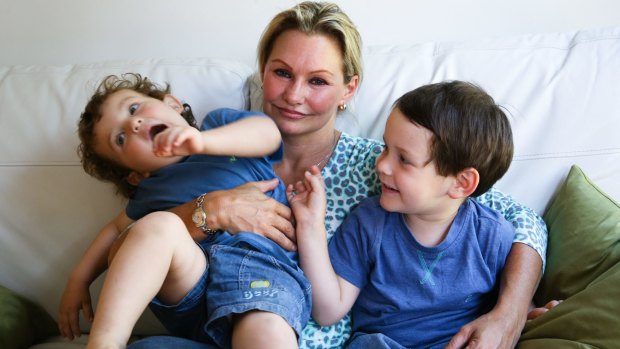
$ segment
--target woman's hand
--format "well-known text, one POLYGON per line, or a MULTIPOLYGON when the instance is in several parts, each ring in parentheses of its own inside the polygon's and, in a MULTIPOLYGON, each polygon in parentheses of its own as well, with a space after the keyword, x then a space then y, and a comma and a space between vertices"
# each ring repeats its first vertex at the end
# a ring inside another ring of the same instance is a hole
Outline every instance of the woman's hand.
POLYGON ((278 183, 277 178, 269 181, 250 182, 232 189, 213 192, 206 195, 204 201, 205 211, 212 217, 208 217, 208 226, 213 229, 222 229, 234 234, 238 232, 252 232, 267 237, 284 248, 292 251, 296 250, 296 244, 295 231, 292 222, 292 214, 290 208, 263 193, 274 189, 278 183))
POLYGON ((534 308, 534 307, 529 311, 527 316, 527 320, 532 320, 537 318, 556 306, 562 302, 562 300, 554 300, 550 301, 542 307, 538 307, 534 308))

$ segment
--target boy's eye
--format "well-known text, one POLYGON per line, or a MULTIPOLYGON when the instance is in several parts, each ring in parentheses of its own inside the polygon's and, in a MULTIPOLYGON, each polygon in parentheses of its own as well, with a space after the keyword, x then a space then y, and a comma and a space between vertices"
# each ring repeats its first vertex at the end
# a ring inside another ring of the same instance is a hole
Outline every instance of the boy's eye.
POLYGON ((287 71, 283 69, 277 69, 274 71, 276 75, 282 77, 286 78, 290 78, 291 76, 291 74, 287 71))
POLYGON ((117 145, 122 147, 124 145, 125 141, 125 133, 120 133, 116 136, 116 140, 115 141, 117 145))
POLYGON ((138 110, 139 104, 135 103, 129 106, 129 111, 130 115, 132 115, 138 110))
POLYGON ((400 157, 399 155, 399 159, 401 163, 405 164, 409 164, 410 162, 401 155, 400 157))

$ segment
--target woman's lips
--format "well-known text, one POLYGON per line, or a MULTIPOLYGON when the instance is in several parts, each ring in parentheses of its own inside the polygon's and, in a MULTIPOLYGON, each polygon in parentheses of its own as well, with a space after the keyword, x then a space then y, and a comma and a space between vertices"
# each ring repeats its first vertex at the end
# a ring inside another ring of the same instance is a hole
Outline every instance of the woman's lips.
POLYGON ((306 116, 304 113, 298 112, 294 110, 288 109, 286 108, 276 107, 279 111, 280 114, 285 117, 293 119, 301 119, 305 117, 306 116))

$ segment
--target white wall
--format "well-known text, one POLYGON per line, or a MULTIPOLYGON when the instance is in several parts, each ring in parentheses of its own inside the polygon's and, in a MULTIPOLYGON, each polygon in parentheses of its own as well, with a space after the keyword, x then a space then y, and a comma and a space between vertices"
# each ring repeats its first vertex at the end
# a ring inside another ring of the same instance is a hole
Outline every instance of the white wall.
MULTIPOLYGON (((236 59, 254 65, 256 43, 265 25, 275 13, 298 2, 293 0, 179 0, 169 1, 135 0, 0 0, 0 65, 27 64, 58 65, 116 59, 205 56, 236 59)), ((528 33, 572 30, 602 27, 620 24, 620 2, 616 0, 413 0, 336 0, 358 26, 367 45, 449 40, 528 33)))

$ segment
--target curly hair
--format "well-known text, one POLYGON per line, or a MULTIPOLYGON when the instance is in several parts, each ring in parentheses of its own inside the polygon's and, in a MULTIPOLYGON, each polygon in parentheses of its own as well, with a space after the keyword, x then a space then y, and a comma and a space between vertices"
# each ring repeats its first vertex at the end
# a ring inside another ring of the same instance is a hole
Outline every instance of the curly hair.
MULTIPOLYGON (((101 107, 109 96, 121 90, 132 90, 149 97, 161 100, 170 93, 170 86, 167 82, 163 88, 147 78, 135 73, 126 73, 119 75, 109 75, 103 79, 81 113, 78 125, 78 134, 80 141, 77 151, 81 161, 82 166, 86 173, 100 180, 110 182, 116 187, 116 193, 129 199, 135 192, 137 187, 127 182, 127 178, 131 170, 98 154, 95 150, 95 136, 94 127, 102 118, 101 107)), ((181 114, 191 126, 197 127, 190 105, 184 103, 181 114)))

